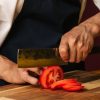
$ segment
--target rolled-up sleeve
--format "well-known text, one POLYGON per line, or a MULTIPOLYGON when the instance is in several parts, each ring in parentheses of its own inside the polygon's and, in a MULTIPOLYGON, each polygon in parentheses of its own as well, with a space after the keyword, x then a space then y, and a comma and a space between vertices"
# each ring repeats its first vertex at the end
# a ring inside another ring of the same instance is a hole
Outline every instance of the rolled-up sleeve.
POLYGON ((2 44, 9 32, 12 25, 14 19, 18 14, 21 10, 24 0, 0 0, 0 48, 2 44))
POLYGON ((100 0, 93 0, 95 5, 96 5, 99 10, 100 10, 100 0))

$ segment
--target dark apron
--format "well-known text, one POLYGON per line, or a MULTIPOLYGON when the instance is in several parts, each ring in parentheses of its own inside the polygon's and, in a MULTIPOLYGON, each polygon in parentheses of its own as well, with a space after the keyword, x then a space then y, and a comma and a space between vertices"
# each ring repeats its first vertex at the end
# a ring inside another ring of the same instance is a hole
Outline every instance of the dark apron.
MULTIPOLYGON (((91 52, 91 55, 88 55, 87 59, 85 61, 85 69, 88 70, 96 70, 100 69, 100 37, 96 37, 98 38, 95 38, 94 42, 94 46, 91 52)), ((82 22, 91 17, 100 12, 100 11, 96 6, 93 1, 94 0, 87 0, 87 2, 84 13, 83 14, 81 21, 82 22)))
MULTIPOLYGON (((14 22, 13 26, 8 36, 5 41, 0 50, 0 54, 1 54, 7 57, 13 61, 16 62, 17 54, 17 49, 20 48, 49 48, 58 47, 60 42, 61 37, 64 33, 68 31, 77 24, 79 14, 80 6, 79 0, 25 0, 23 7, 21 12, 14 22)), ((79 64, 70 64, 69 63, 70 67, 66 66, 65 70, 80 69, 79 64)), ((82 65, 81 63, 81 67, 82 69, 82 65)))

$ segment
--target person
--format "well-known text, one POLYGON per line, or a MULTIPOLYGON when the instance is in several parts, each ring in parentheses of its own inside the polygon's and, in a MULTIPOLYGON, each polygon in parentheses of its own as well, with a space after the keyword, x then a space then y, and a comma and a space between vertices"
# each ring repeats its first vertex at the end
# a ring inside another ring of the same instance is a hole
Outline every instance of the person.
MULTIPOLYGON (((29 71, 35 72, 36 74, 40 74, 40 69, 36 68, 31 68, 19 69, 16 61, 17 51, 20 48, 53 48, 58 47, 60 55, 63 61, 73 63, 78 63, 79 65, 79 62, 84 61, 87 56, 91 51, 94 43, 94 39, 98 36, 100 35, 100 12, 97 13, 97 14, 83 22, 78 25, 78 21, 80 9, 80 1, 78 0, 0 0, 0 55, 0 79, 10 83, 15 83, 20 84, 28 82, 29 83, 35 85, 38 81, 38 79, 29 75, 28 72, 29 71)), ((100 6, 98 6, 98 9, 100 9, 100 6)), ((68 69, 68 67, 65 68, 68 69)))

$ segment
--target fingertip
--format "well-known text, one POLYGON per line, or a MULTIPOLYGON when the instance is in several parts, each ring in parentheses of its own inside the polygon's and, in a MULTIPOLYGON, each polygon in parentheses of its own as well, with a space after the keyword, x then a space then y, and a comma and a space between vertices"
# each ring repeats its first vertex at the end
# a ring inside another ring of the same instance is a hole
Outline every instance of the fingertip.
POLYGON ((36 85, 38 83, 38 79, 34 78, 34 79, 31 83, 32 85, 36 85))
POLYGON ((68 62, 68 53, 66 48, 60 48, 59 50, 60 56, 64 62, 68 62))
POLYGON ((70 59, 69 61, 70 63, 74 63, 75 61, 75 59, 70 59))
POLYGON ((29 77, 27 80, 27 82, 33 85, 36 85, 38 83, 38 79, 33 77, 29 77))

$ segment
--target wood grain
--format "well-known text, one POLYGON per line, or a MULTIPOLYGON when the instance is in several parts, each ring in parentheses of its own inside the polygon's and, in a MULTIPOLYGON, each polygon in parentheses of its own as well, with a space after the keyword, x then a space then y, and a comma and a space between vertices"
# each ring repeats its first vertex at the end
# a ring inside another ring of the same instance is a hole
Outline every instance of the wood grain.
POLYGON ((82 91, 76 92, 69 92, 62 90, 54 90, 42 89, 41 87, 37 87, 30 85, 16 85, 12 84, 7 86, 2 86, 0 89, 0 97, 10 98, 16 100, 100 100, 100 70, 96 71, 89 72, 83 71, 74 71, 65 73, 65 78, 77 78, 77 80, 79 80, 85 87, 86 88, 82 91))

